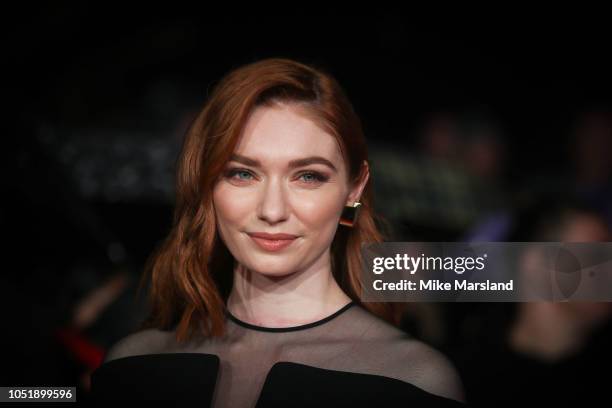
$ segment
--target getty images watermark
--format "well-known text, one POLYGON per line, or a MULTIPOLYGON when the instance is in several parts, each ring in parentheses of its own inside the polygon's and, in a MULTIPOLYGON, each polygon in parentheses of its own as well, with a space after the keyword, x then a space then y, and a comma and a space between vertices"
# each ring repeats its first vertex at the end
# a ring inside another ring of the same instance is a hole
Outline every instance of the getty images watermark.
POLYGON ((397 302, 420 301, 496 302, 562 301, 612 301, 612 242, 575 243, 555 242, 482 242, 476 243, 446 242, 386 242, 362 245, 362 271, 363 285, 361 299, 366 302, 387 301, 397 302))

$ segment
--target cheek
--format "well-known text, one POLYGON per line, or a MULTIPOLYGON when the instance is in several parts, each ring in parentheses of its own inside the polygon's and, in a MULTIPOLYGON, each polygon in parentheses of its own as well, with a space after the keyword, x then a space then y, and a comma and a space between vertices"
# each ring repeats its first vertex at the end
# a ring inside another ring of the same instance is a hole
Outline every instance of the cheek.
POLYGON ((303 200, 297 203, 294 207, 297 214, 302 224, 308 229, 311 234, 322 234, 333 233, 337 227, 338 221, 342 210, 343 202, 340 196, 332 195, 319 197, 315 200, 303 200))
POLYGON ((221 229, 226 224, 231 224, 236 223, 242 219, 252 211, 252 208, 248 200, 238 197, 230 189, 225 186, 218 186, 213 192, 213 201, 217 220, 221 229))

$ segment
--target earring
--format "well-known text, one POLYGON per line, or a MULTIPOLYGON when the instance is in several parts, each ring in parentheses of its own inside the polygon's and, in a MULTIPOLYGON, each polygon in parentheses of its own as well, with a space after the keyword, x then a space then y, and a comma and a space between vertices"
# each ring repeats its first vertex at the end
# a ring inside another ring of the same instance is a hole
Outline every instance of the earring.
POLYGON ((362 205, 360 202, 356 202, 351 206, 345 206, 340 219, 339 224, 344 225, 352 228, 354 224, 360 209, 362 205))

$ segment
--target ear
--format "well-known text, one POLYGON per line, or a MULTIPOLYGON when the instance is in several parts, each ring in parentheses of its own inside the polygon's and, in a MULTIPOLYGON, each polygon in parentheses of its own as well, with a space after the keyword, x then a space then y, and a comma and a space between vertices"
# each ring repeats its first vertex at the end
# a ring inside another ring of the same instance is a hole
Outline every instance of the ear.
POLYGON ((355 183, 351 186, 351 190, 347 199, 346 205, 353 205, 355 202, 360 201, 363 191, 368 181, 369 177, 369 167, 368 162, 364 159, 361 170, 360 175, 355 183))

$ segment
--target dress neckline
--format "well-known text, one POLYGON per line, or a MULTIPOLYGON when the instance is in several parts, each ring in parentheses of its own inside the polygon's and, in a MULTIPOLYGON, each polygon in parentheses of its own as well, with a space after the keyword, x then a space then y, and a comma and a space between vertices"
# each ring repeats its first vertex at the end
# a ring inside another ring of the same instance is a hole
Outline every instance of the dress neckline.
POLYGON ((226 306, 225 310, 225 314, 230 320, 243 327, 258 331, 273 332, 287 332, 307 329, 310 328, 321 325, 335 318, 357 303, 353 300, 351 301, 335 312, 317 321, 296 326, 282 327, 268 327, 251 324, 239 319, 230 312, 226 306))

